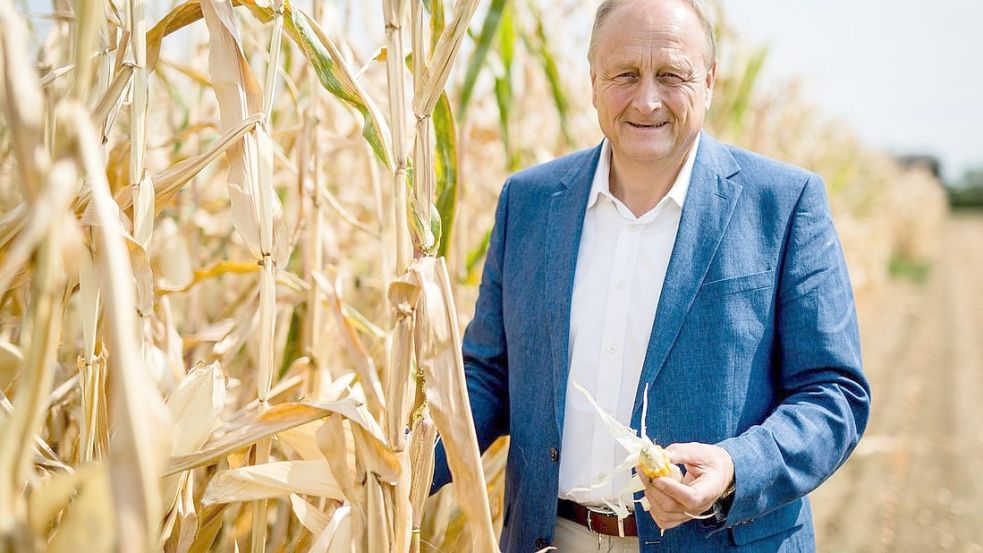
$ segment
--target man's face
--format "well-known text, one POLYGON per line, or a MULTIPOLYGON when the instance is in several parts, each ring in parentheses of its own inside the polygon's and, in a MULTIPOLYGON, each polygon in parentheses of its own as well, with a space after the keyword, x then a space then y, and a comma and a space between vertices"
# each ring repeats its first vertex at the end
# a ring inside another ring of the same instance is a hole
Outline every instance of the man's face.
POLYGON ((655 169, 668 162, 670 167, 680 163, 702 127, 711 96, 716 67, 707 68, 707 39, 697 15, 684 3, 672 0, 636 0, 615 8, 597 32, 591 64, 593 99, 601 129, 610 142, 616 160, 632 163, 652 164, 655 169))

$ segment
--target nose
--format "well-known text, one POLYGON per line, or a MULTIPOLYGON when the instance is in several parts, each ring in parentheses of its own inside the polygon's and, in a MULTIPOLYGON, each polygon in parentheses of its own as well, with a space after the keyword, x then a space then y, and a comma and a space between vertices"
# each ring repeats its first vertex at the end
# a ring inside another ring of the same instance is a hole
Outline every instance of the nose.
POLYGON ((642 114, 648 114, 662 108, 662 90, 660 84, 653 79, 642 79, 638 82, 632 104, 633 108, 642 114))

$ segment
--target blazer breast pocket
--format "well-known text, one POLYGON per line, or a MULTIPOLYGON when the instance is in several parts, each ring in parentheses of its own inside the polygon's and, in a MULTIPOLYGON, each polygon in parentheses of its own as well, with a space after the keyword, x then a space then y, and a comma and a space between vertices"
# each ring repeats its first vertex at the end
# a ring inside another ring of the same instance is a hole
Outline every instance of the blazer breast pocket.
POLYGON ((761 289, 770 287, 774 285, 774 269, 738 276, 720 279, 705 283, 700 288, 699 295, 705 297, 718 297, 733 294, 761 289))

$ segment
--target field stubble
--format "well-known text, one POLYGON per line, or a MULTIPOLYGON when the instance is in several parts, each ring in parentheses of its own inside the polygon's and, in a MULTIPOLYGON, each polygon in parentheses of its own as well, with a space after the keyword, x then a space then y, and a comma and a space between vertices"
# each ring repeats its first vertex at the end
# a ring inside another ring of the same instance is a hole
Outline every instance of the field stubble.
POLYGON ((873 385, 873 415, 866 434, 850 461, 813 495, 820 550, 831 552, 866 552, 983 551, 983 427, 978 422, 983 419, 983 349, 978 336, 983 324, 983 296, 978 288, 983 271, 983 252, 977 247, 983 234, 983 213, 955 214, 945 224, 936 260, 925 283, 897 280, 888 282, 861 306, 860 316, 866 371, 873 385))

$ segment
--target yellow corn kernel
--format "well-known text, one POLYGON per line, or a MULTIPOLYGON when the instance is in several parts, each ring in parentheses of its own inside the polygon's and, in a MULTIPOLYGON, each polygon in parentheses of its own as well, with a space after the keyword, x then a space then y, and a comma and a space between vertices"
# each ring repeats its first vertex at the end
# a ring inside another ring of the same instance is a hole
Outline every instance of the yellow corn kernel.
POLYGON ((668 465, 669 465, 668 457, 660 446, 654 445, 649 447, 645 447, 641 450, 639 458, 639 467, 642 473, 652 479, 668 475, 669 471, 668 465))
POLYGON ((642 473, 651 479, 667 476, 674 477, 679 473, 678 468, 673 465, 670 461, 668 455, 662 447, 653 444, 642 449, 639 458, 639 467, 642 473))

